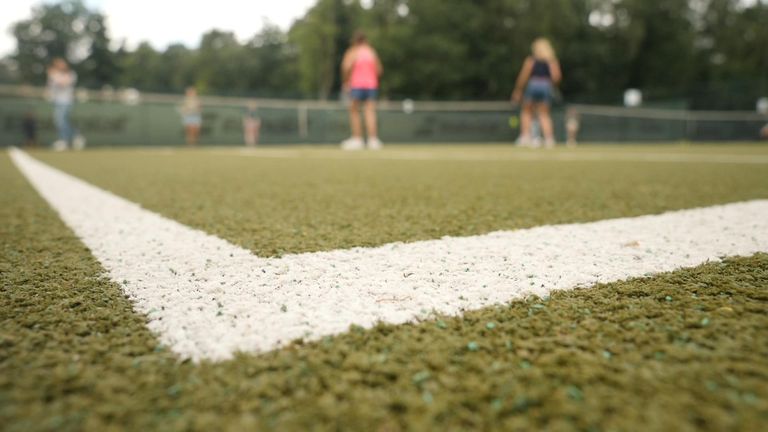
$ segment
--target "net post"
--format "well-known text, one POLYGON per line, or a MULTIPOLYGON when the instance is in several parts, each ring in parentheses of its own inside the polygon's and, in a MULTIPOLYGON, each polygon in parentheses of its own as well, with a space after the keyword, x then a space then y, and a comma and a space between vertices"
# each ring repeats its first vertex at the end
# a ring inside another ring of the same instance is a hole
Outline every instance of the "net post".
POLYGON ((692 140, 694 132, 693 128, 694 124, 693 117, 692 113, 686 111, 684 119, 685 123, 685 141, 688 142, 694 141, 692 140))
POLYGON ((308 107, 305 103, 300 103, 297 108, 299 137, 302 139, 306 139, 308 136, 308 107))

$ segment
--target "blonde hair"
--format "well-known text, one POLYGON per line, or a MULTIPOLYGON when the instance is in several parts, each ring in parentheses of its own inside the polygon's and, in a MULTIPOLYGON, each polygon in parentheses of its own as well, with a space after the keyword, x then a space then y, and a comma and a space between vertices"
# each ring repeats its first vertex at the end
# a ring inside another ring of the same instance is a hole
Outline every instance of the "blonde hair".
POLYGON ((537 38, 532 44, 531 48, 533 55, 535 58, 547 61, 556 60, 556 55, 554 50, 551 44, 548 39, 544 38, 537 38))

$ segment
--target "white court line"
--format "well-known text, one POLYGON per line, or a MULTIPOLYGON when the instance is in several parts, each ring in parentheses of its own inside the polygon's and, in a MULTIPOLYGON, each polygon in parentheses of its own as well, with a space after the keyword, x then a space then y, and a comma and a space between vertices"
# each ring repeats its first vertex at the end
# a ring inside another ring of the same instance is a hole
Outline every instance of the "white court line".
POLYGON ((352 323, 368 328, 377 322, 402 323, 437 312, 451 314, 509 301, 529 294, 546 295, 551 291, 625 279, 701 264, 724 256, 747 255, 768 250, 768 199, 667 213, 660 215, 617 219, 581 224, 560 225, 466 237, 292 255, 279 258, 261 258, 221 239, 166 218, 33 159, 17 149, 9 151, 14 163, 89 249, 135 304, 135 308, 148 316, 148 326, 162 342, 183 358, 221 360, 230 358, 235 351, 265 352, 302 337, 313 339, 346 331, 352 323))
POLYGON ((303 152, 299 150, 288 150, 282 151, 269 149, 239 150, 213 150, 208 153, 223 156, 240 156, 262 158, 292 159, 297 158, 316 159, 355 160, 359 159, 372 160, 437 161, 574 161, 598 161, 684 163, 747 164, 768 164, 768 155, 716 154, 662 153, 651 153, 636 152, 623 153, 601 152, 565 153, 544 151, 522 151, 505 154, 480 154, 469 152, 435 152, 388 150, 377 152, 364 151, 354 152, 336 152, 329 150, 323 153, 319 152, 303 152))

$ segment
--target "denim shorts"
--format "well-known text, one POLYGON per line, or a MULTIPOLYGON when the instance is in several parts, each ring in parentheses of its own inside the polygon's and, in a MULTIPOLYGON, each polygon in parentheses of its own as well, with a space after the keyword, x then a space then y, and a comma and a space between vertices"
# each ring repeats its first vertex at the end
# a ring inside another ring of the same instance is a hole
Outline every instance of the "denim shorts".
POLYGON ((201 124, 202 120, 201 115, 193 114, 183 115, 183 124, 186 126, 198 126, 201 124))
POLYGON ((546 79, 538 79, 534 78, 529 81, 525 91, 524 98, 526 102, 549 103, 552 101, 552 84, 550 80, 546 79))
POLYGON ((359 101, 376 100, 378 95, 378 90, 374 89, 352 88, 350 91, 350 98, 353 100, 359 101))

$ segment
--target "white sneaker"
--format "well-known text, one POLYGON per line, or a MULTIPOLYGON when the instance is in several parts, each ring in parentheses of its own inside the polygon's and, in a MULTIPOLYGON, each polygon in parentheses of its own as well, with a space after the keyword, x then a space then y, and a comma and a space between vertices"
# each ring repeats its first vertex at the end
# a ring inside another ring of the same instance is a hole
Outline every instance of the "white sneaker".
POLYGON ((361 150, 365 148, 365 142, 360 138, 352 137, 345 140, 341 143, 341 149, 351 151, 361 150))
POLYGON ((383 147, 383 143, 376 137, 372 138, 369 138, 367 143, 368 149, 373 150, 381 150, 383 147))
POLYGON ((544 145, 546 149, 554 149, 556 144, 555 140, 551 139, 547 139, 544 141, 544 145))
POLYGON ((516 145, 520 147, 530 147, 531 145, 531 140, 529 136, 520 135, 516 141, 516 145))
POLYGON ((72 146, 74 150, 81 150, 85 149, 86 144, 86 140, 84 136, 80 135, 78 135, 74 137, 73 141, 72 146))
POLYGON ((56 140, 52 145, 52 149, 55 151, 66 151, 68 147, 67 141, 63 140, 56 140))

